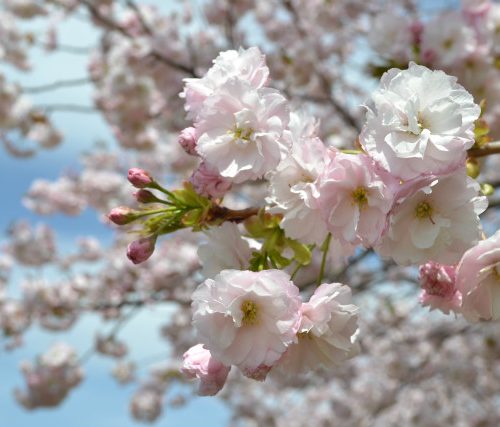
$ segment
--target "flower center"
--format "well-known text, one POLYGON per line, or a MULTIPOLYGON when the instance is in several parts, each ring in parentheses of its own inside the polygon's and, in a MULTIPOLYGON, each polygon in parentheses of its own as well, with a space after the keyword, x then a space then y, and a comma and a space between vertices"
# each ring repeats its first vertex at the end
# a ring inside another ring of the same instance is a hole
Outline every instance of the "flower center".
POLYGON ((429 218, 434 225, 434 222, 432 219, 432 214, 433 210, 431 205, 427 202, 423 201, 418 204, 415 209, 415 215, 418 219, 422 219, 429 218))
POLYGON ((309 332, 300 332, 296 334, 299 339, 306 339, 311 340, 313 337, 311 333, 309 332))
POLYGON ((454 44, 454 40, 452 39, 446 39, 443 43, 443 48, 447 50, 451 49, 452 48, 454 44))
POLYGON ((233 137, 233 141, 237 143, 241 141, 244 143, 246 143, 250 142, 254 131, 252 128, 247 128, 236 126, 235 127, 231 133, 232 133, 233 137))
POLYGON ((241 305, 241 310, 243 314, 242 323, 244 326, 248 326, 255 325, 258 320, 258 309, 257 305, 254 301, 248 300, 244 300, 241 305))
POLYGON ((359 204, 357 205, 361 208, 368 203, 368 198, 367 193, 368 195, 368 190, 364 187, 358 187, 352 192, 352 196, 354 204, 359 204))

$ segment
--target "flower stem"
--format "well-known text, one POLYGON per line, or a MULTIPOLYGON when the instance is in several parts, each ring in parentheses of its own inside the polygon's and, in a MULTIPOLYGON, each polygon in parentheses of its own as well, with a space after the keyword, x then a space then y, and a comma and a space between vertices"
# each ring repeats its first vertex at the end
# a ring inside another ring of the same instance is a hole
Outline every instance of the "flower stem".
POLYGON ((318 286, 321 285, 324 275, 325 270, 326 260, 330 245, 332 235, 329 232, 327 236, 323 243, 321 248, 323 252, 322 260, 319 274, 317 284, 318 286))
POLYGON ((303 264, 302 264, 298 262, 292 273, 290 279, 293 281, 296 275, 301 268, 302 268, 303 264))

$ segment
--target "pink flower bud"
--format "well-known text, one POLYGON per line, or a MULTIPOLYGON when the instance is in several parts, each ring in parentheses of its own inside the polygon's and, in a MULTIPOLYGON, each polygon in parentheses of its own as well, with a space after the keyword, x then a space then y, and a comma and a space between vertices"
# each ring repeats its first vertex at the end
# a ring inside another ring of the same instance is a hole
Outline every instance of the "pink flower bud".
POLYGON ((130 223, 137 218, 137 212, 127 207, 120 206, 112 209, 108 215, 108 219, 114 223, 118 225, 125 225, 130 223))
POLYGON ((150 187, 154 183, 154 179, 150 175, 149 173, 139 168, 131 168, 128 172, 128 180, 134 187, 139 188, 143 188, 150 187))
POLYGON ((198 390, 198 395, 203 396, 210 396, 214 395, 220 391, 224 385, 231 367, 224 365, 212 357, 211 352, 203 347, 202 343, 192 347, 183 355, 184 361, 181 370, 186 377, 191 379, 198 378, 200 382, 198 390))
POLYGON ((189 180, 192 184, 196 192, 201 195, 212 198, 219 198, 224 196, 231 187, 231 181, 228 180, 220 175, 217 170, 203 161, 193 173, 189 180))
POLYGON ((410 26, 410 30, 412 34, 413 42, 418 45, 421 41, 421 38, 424 26, 423 26, 422 22, 418 21, 414 21, 410 26))
POLYGON ((142 189, 139 190, 133 194, 136 200, 140 203, 153 203, 158 201, 158 199, 153 193, 148 190, 142 189))
POLYGON ((132 242, 128 245, 127 252, 127 257, 135 264, 141 263, 145 261, 153 254, 155 247, 156 240, 156 236, 148 236, 150 237, 141 238, 132 242))
POLYGON ((198 155, 196 150, 197 140, 196 135, 196 131, 194 127, 187 127, 181 131, 178 137, 178 143, 180 144, 187 154, 194 155, 198 155))

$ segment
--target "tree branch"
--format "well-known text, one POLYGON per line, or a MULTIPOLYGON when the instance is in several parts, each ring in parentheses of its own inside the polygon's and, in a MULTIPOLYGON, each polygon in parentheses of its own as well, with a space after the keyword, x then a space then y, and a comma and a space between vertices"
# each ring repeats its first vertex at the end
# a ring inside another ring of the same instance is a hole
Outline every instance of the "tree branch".
POLYGON ((216 205, 212 208, 212 214, 215 218, 220 219, 224 221, 235 222, 241 222, 253 216, 258 214, 260 208, 256 207, 252 207, 244 209, 239 210, 235 210, 220 206, 216 205))
POLYGON ((33 94, 59 89, 59 88, 80 86, 92 83, 91 79, 87 77, 81 78, 56 81, 51 83, 38 86, 28 87, 22 87, 23 92, 33 94))
POLYGON ((481 148, 473 148, 469 150, 468 151, 468 155, 471 157, 482 157, 487 156, 493 154, 500 154, 500 141, 495 141, 489 143, 483 147, 481 148))
POLYGON ((95 108, 90 106, 71 104, 54 104, 50 105, 37 105, 36 108, 43 110, 46 112, 71 112, 78 113, 93 114, 99 111, 95 108))
MULTIPOLYGON (((134 37, 126 31, 126 29, 121 26, 117 23, 111 19, 105 16, 101 15, 98 9, 88 0, 79 0, 88 10, 94 19, 110 30, 116 31, 120 33, 126 37, 131 39, 134 37)), ((191 67, 178 63, 163 55, 159 52, 153 50, 151 53, 151 57, 179 71, 181 71, 194 77, 197 77, 195 70, 191 67)))

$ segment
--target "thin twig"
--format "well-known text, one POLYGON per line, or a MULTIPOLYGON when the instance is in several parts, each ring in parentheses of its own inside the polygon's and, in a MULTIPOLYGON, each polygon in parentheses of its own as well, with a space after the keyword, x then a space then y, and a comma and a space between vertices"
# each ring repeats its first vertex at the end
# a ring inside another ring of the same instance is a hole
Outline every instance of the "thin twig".
POLYGON ((29 87, 22 87, 23 92, 33 94, 54 90, 61 88, 79 86, 88 84, 92 82, 91 78, 85 77, 84 78, 70 79, 57 81, 50 83, 37 86, 29 87))
MULTIPOLYGON (((134 37, 128 33, 126 29, 111 19, 107 17, 102 15, 96 7, 88 0, 79 0, 82 4, 86 6, 89 12, 94 19, 110 30, 116 31, 120 33, 126 37, 131 39, 134 37)), ((172 68, 176 69, 197 78, 197 75, 195 71, 192 67, 181 64, 174 61, 157 51, 151 51, 151 57, 167 65, 172 68)))
POLYGON ((93 114, 99 111, 95 108, 90 106, 71 104, 52 104, 50 105, 38 105, 35 107, 48 112, 69 112, 78 113, 93 114))
POLYGON ((330 233, 329 232, 324 242, 321 247, 323 254, 321 263, 320 270, 317 282, 317 286, 320 286, 322 282, 324 275, 326 263, 327 256, 329 251, 332 234, 330 233))
POLYGON ((500 152, 500 141, 495 141, 489 143, 483 147, 481 148, 473 148, 469 150, 468 151, 468 155, 471 157, 482 157, 487 156, 493 154, 499 154, 500 152))

